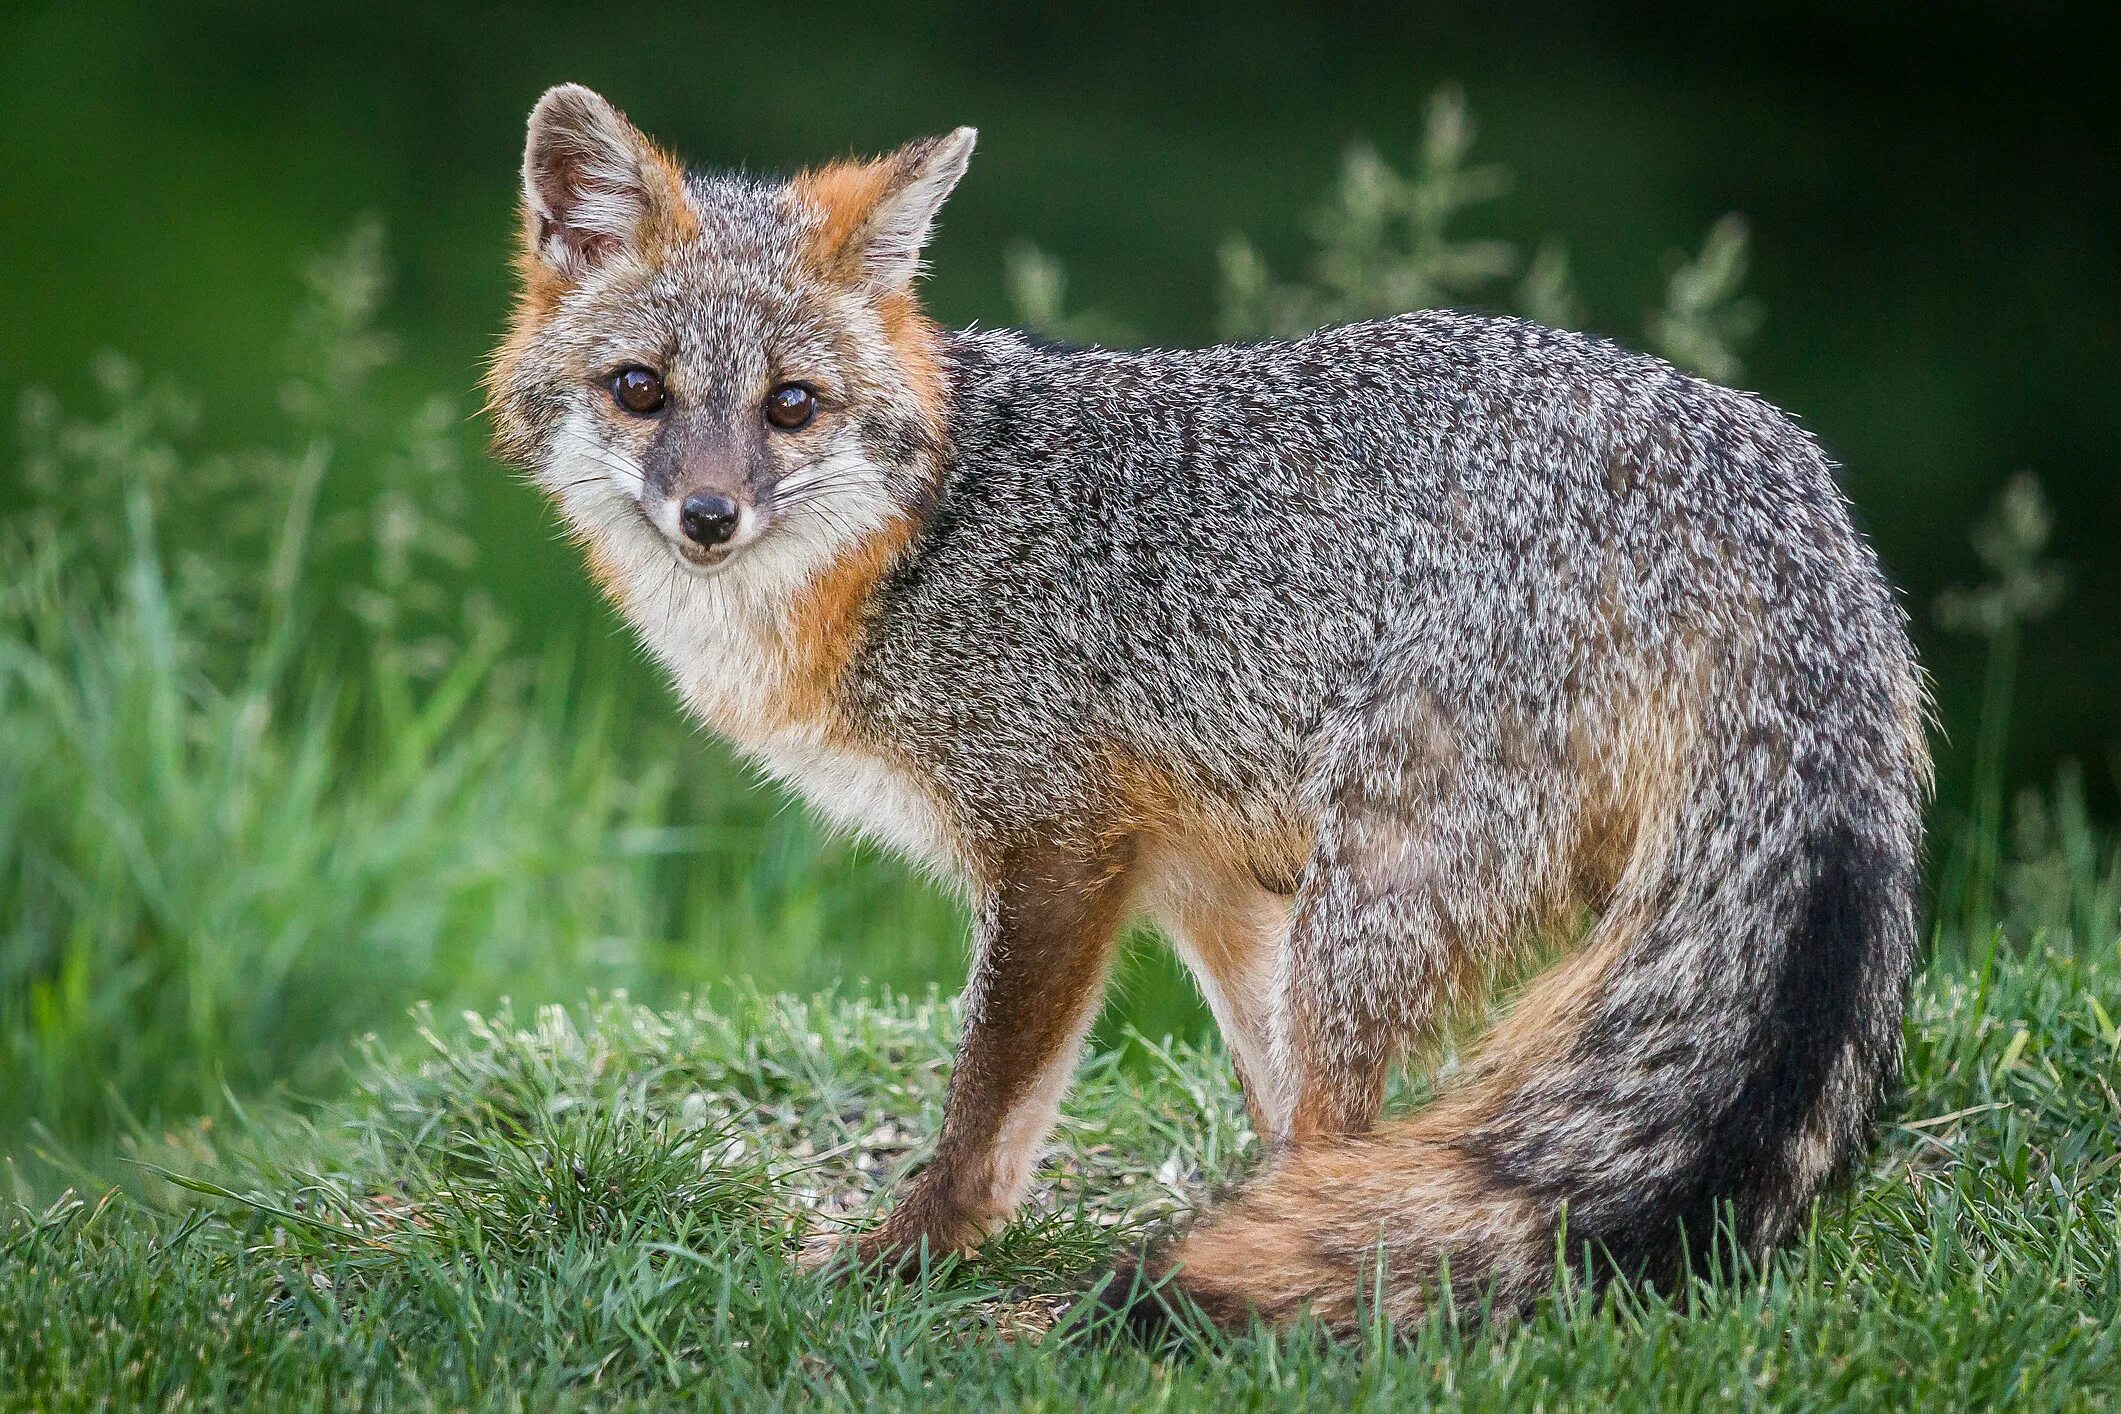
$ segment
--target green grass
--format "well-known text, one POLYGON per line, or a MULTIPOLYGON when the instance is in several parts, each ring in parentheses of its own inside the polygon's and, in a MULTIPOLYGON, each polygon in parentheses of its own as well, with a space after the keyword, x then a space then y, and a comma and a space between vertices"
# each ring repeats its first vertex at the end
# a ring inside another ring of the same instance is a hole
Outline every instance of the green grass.
POLYGON ((624 1003, 424 1022, 415 1046, 368 1059, 356 1097, 307 1116, 240 1111, 136 1145, 137 1182, 14 1212, 0 1238, 0 1384, 13 1407, 831 1407, 1244 1408, 1416 1402, 1452 1407, 2106 1408, 2121 1385, 2121 974, 2111 932, 2094 948, 2039 947, 1932 972, 1914 1006, 1907 1086, 1880 1151, 1852 1192, 1822 1205, 1801 1241, 1746 1278, 1703 1278, 1665 1295, 1624 1287, 1594 1296, 1569 1280, 1525 1323, 1481 1324, 1472 1292, 1411 1334, 1334 1345, 1309 1332, 1208 1337, 1186 1358, 1143 1352, 1098 1322, 1079 1295, 1110 1252, 1242 1170, 1255 1154, 1227 1063, 1217 1051, 1134 1042, 1133 1064, 1107 1050, 1086 1065, 1030 1212, 978 1257, 907 1284, 811 1276, 791 1263, 802 1232, 841 1224, 912 1161, 938 1122, 953 1015, 946 1004, 748 997, 664 1014, 624 1003))

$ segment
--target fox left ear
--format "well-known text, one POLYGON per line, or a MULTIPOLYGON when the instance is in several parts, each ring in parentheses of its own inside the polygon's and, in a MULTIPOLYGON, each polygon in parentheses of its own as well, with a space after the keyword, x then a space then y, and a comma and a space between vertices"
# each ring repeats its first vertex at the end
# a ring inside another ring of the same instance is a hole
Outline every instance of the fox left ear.
POLYGON ((794 184, 799 196, 820 210, 823 218, 814 240, 820 264, 840 275, 864 277, 886 291, 904 291, 922 269, 921 253, 931 234, 937 212, 965 172, 976 142, 977 131, 968 125, 942 136, 917 140, 874 162, 835 164, 800 176, 794 184))

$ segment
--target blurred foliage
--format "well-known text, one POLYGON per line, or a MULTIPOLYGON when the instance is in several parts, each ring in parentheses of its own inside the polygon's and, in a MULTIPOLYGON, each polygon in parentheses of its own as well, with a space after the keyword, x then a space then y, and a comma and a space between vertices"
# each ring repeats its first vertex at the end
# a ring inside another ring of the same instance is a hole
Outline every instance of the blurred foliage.
POLYGON ((1220 251, 1224 290, 1223 332, 1229 337, 1290 336, 1325 325, 1443 305, 1476 302, 1520 265, 1516 250, 1505 241, 1468 238, 1454 228, 1468 211, 1503 195, 1510 180, 1499 166, 1468 164, 1475 131, 1460 91, 1446 87, 1432 98, 1415 167, 1410 175, 1399 174, 1370 146, 1360 143, 1346 153, 1332 198, 1312 215, 1309 230, 1317 248, 1304 284, 1283 284, 1274 277, 1256 248, 1242 237, 1232 237, 1220 251))
POLYGON ((1758 330, 1762 319, 1758 303, 1740 294, 1749 259, 1747 228, 1741 217, 1727 214, 1712 226, 1698 255, 1679 264, 1669 278, 1663 308, 1651 316, 1646 331, 1649 347, 1678 365, 1716 381, 1735 382, 1743 373, 1741 350, 1758 330))
POLYGON ((1935 607, 1936 618, 1946 629, 1988 639, 2050 614, 2064 598, 2065 578, 2059 567, 2043 559, 2053 531, 2053 516, 2036 477, 2022 472, 2005 485, 1990 513, 1976 528, 1970 539, 1978 558, 1991 577, 1975 587, 1952 586, 1939 595, 1935 607))
MULTIPOLYGON (((2002 843, 2007 751, 2025 626, 2054 612, 2064 599, 2065 575, 2046 557, 2053 521, 2037 478, 2022 472, 2006 484, 1988 515, 1976 526, 1970 541, 1990 577, 1976 586, 1952 586, 1937 597, 1935 617, 1947 630, 1980 639, 1986 646, 1983 695, 1977 723, 1967 823, 1952 843, 1942 897, 1944 906, 1965 918, 1971 932, 1986 933, 1994 912, 1997 862, 2002 843)), ((2082 774, 2073 763, 2063 769, 2071 798, 2082 806, 2082 774)))
MULTIPOLYGON (((1308 220, 1314 245, 1301 280, 1283 281, 1246 237, 1231 236, 1218 252, 1223 279, 1220 332, 1229 339, 1300 336, 1320 327, 1432 308, 1490 303, 1557 327, 1584 328, 1586 311, 1570 280, 1566 245, 1550 237, 1528 255, 1506 240, 1467 236, 1460 229, 1469 213, 1509 191, 1511 177, 1500 166, 1469 162, 1476 131, 1461 90, 1446 85, 1432 97, 1414 166, 1403 174, 1365 143, 1346 152, 1335 187, 1308 220)), ((1741 375, 1743 347, 1762 323, 1758 303, 1742 293, 1748 255, 1744 220, 1729 214, 1712 225, 1698 257, 1677 259, 1660 306, 1646 319, 1646 345, 1681 367, 1724 382, 1741 375)), ((1068 275, 1054 256, 1024 241, 1005 251, 1007 283, 1016 319, 1042 334, 1087 343, 1121 344, 1134 338, 1125 322, 1102 310, 1072 311, 1067 307, 1068 275)))

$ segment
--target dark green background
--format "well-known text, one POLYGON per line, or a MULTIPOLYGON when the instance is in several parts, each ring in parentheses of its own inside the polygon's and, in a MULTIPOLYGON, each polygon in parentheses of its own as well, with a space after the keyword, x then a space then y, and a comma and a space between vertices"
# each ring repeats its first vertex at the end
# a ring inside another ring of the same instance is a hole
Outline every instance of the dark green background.
MULTIPOLYGON (((1589 15, 1573 4, 1441 11, 1344 5, 1179 10, 1134 4, 828 9, 528 5, 489 9, 394 2, 324 9, 282 4, 93 5, 11 10, 0 33, 0 394, 41 382, 80 397, 92 352, 108 346, 186 379, 222 428, 267 424, 301 262, 373 210, 392 231, 405 392, 471 389, 505 306, 521 119, 542 86, 566 78, 594 84, 696 163, 779 168, 970 121, 983 129, 980 152, 935 246, 931 304, 946 321, 1002 320, 1002 248, 1027 236, 1066 261, 1077 297, 1166 342, 1204 339, 1213 325, 1216 243, 1241 229, 1286 268, 1303 252, 1302 219, 1356 136, 1404 161, 1436 83, 1462 82, 1484 133, 1475 153, 1516 171, 1515 191, 1486 218, 1493 235, 1564 238, 1596 326, 1633 340, 1674 256, 1725 210, 1750 217, 1765 324, 1744 381, 1802 417, 1847 465, 1846 485, 1908 597, 1956 739, 1970 740, 1976 647, 1938 634, 1928 608, 1939 587, 1977 574, 1964 534, 2009 472, 2034 469, 2052 493, 2073 590, 2064 612, 2032 630, 2012 760, 2021 780, 2077 757, 2110 809, 2121 675, 2121 490, 2113 473, 2120 340, 2112 48, 2095 42, 2094 16, 2044 5, 1682 7, 1589 15)), ((611 632, 530 493, 475 462, 485 576, 531 635, 611 632)), ((1964 754, 1945 759, 1946 800, 1963 789, 1964 754)))

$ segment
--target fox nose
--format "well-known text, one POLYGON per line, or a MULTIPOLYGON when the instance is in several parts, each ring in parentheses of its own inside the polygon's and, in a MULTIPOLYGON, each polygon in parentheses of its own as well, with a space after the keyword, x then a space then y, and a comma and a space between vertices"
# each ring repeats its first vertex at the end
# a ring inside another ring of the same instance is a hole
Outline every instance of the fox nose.
POLYGON ((737 528, 740 510, 732 499, 720 494, 701 492, 687 496, 680 507, 680 527, 687 538, 703 548, 713 548, 729 540, 737 528))

